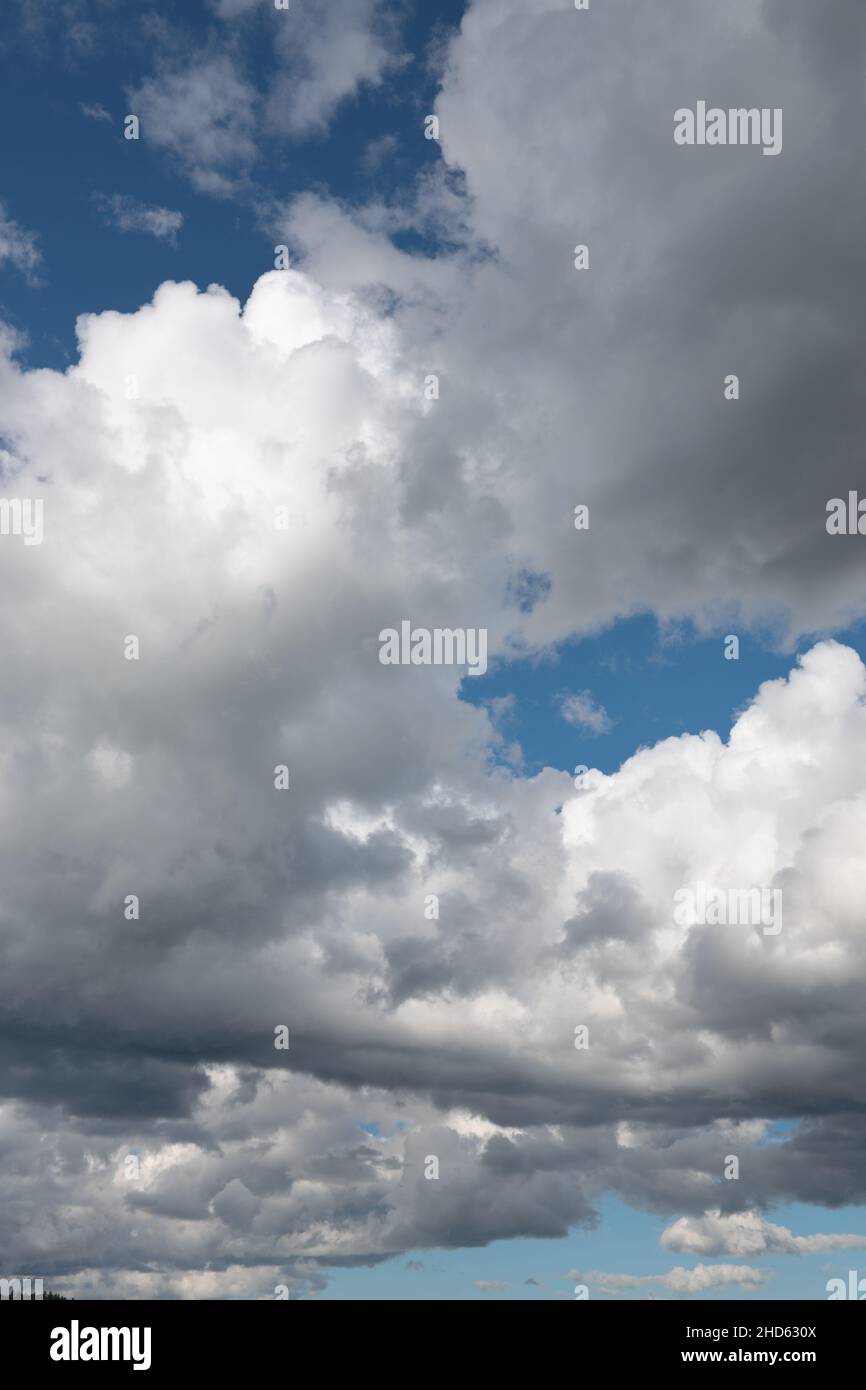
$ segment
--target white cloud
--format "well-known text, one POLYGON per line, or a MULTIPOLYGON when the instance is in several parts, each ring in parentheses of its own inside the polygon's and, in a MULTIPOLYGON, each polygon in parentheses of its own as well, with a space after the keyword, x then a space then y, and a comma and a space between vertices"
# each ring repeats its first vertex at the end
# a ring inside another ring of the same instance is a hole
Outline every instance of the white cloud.
POLYGON ((130 111, 141 120, 141 138, 167 151, 186 170, 197 190, 219 196, 229 196, 259 156, 254 136, 257 100, 256 89, 240 75, 232 58, 226 54, 200 56, 185 65, 167 66, 129 92, 130 111))
MULTIPOLYGON (((378 87, 410 61, 399 45, 401 18, 380 0, 330 0, 325 6, 308 2, 284 12, 265 11, 271 55, 245 49, 245 28, 235 22, 252 13, 256 0, 213 0, 214 15, 228 27, 216 30, 206 52, 195 52, 178 32, 165 48, 155 73, 128 92, 130 111, 141 119, 141 138, 166 151, 201 193, 230 198, 249 188, 251 171, 275 141, 320 138, 341 108, 365 88, 378 87), (245 76, 245 52, 252 72, 255 61, 255 83, 245 76), (228 32, 232 40, 218 48, 228 32)), ((381 142, 380 157, 387 153, 389 136, 381 142)))
MULTIPOLYGON (((425 179, 417 204, 353 211, 307 195, 284 215, 306 258, 303 271, 263 276, 243 306, 221 288, 168 284, 136 312, 84 315, 80 362, 65 372, 21 370, 5 351, 0 367, 4 472, 46 504, 43 547, 0 546, 0 667, 4 1068, 17 1094, 3 1110, 0 1241, 12 1267, 68 1272, 71 1290, 267 1296, 282 1274, 312 1295, 326 1263, 519 1235, 558 1236, 591 1219, 603 1193, 697 1222, 715 1202, 725 1153, 747 1154, 754 1202, 866 1200, 862 1167, 866 671, 854 651, 828 640, 806 650, 788 680, 763 685, 724 743, 713 731, 663 740, 577 791, 563 769, 511 777, 487 713, 459 700, 455 670, 382 668, 376 634, 394 621, 488 627, 491 657, 537 652, 636 609, 713 623, 723 601, 748 621, 789 607, 792 633, 862 611, 861 566, 812 525, 830 488, 845 492, 861 423, 861 330, 845 257, 825 254, 849 218, 809 220, 816 175, 851 169, 811 125, 782 160, 727 164, 722 195, 704 164, 676 162, 665 132, 672 79, 705 54, 715 86, 742 70, 741 8, 696 5, 674 24, 662 6, 599 7, 591 47, 562 6, 475 1, 450 53, 440 111, 448 172, 425 179), (784 893, 784 930, 675 924, 673 893, 696 880, 727 887, 772 886, 784 893), (814 276, 739 234, 756 210, 812 253, 814 276), (461 250, 413 258, 389 239, 408 225, 449 227, 461 250), (744 413, 720 416, 720 365, 744 361, 744 413), (767 1115, 798 1115, 806 1092, 810 1116, 783 1144, 760 1143, 767 1115), (142 1191, 113 1180, 130 1145, 147 1152, 142 1191), (569 257, 579 235, 592 240, 594 278, 578 287, 569 257), (429 370, 443 377, 436 410, 421 395, 429 370), (384 1137, 358 1136, 361 1099, 384 1137), (572 507, 586 498, 592 525, 576 534, 572 507), (273 767, 291 766, 290 792, 274 791, 273 767), (126 894, 141 896, 141 922, 123 919, 126 894), (122 659, 127 633, 141 637, 140 662, 122 659), (291 1051, 275 1053, 273 1028, 291 1027, 291 1051), (428 1153, 441 1157, 441 1183, 422 1177, 428 1153), (779 203, 762 202, 765 177, 782 180, 779 203), (835 291, 832 322, 809 294, 835 291)), ((261 100, 232 61, 205 56, 142 83, 142 135, 172 152, 203 189, 233 192, 256 157, 261 100)), ((822 97, 834 127, 837 79, 821 88, 809 47, 756 23, 748 54, 785 89, 822 97)), ((364 40, 288 105, 288 127, 307 131, 376 67, 364 40)), ((654 1276, 673 1293, 761 1279, 740 1263, 654 1276)))
POLYGON ((579 728, 595 734, 604 734, 611 730, 613 723, 604 707, 596 701, 591 692, 585 690, 581 692, 561 695, 559 705, 560 715, 567 722, 579 728))
POLYGON ((36 234, 23 228, 9 216, 3 204, 0 202, 0 269, 7 263, 23 274, 28 279, 32 281, 42 258, 36 234))
POLYGON ((159 206, 148 205, 128 195, 115 194, 108 196, 97 195, 97 205, 106 223, 126 232, 142 232, 164 240, 174 241, 184 221, 184 214, 159 206))
POLYGON ((768 1254, 801 1255, 820 1253, 834 1250, 866 1247, 866 1235, 842 1234, 818 1234, 810 1236, 795 1236, 788 1228, 771 1223, 754 1211, 723 1214, 717 1209, 706 1212, 703 1216, 683 1217, 674 1222, 662 1234, 660 1242, 664 1247, 680 1253, 696 1255, 726 1255, 754 1258, 768 1254))
POLYGON ((389 8, 378 0, 331 0, 326 6, 298 8, 291 25, 279 27, 276 45, 281 67, 269 94, 267 113, 271 127, 297 138, 323 131, 342 103, 355 96, 363 86, 379 86, 387 75, 405 64, 407 58, 398 50, 396 22, 389 17, 389 8))
MULTIPOLYGON (((444 526, 405 461, 428 448, 419 373, 395 323, 352 294, 329 292, 300 272, 268 273, 243 308, 223 290, 168 284, 138 313, 83 316, 80 363, 64 373, 0 366, 7 461, 23 493, 45 487, 46 543, 32 552, 0 546, 6 681, 0 809, 12 830, 3 858, 8 1047, 36 1056, 43 1032, 74 1027, 77 1044, 57 1095, 29 1096, 30 1067, 9 1066, 23 1089, 22 1165, 30 1161, 30 1132, 45 1132, 42 1103, 108 1108, 121 1142, 157 1152, 196 1125, 205 1148, 148 1166, 149 1196, 124 1187, 108 1201, 95 1177, 75 1199, 88 1210, 80 1279, 141 1219, 135 1265, 194 1269, 231 1251, 262 1279, 275 1277, 267 1229, 295 1230, 285 1252, 300 1280, 303 1260, 382 1255, 444 1243, 561 1233, 587 1219, 603 1190, 666 1211, 706 1212, 725 1152, 746 1152, 757 1198, 793 1198, 859 1188, 849 1110, 859 1066, 860 994, 850 986, 865 974, 860 865, 866 802, 866 672, 854 651, 830 641, 814 646, 786 681, 764 684, 725 744, 713 733, 666 739, 577 791, 565 771, 515 779, 486 760, 497 736, 486 713, 458 700, 455 671, 381 667, 376 634, 407 612, 426 625, 484 622, 500 656, 512 630, 507 561, 476 546, 475 527, 491 501, 483 468, 451 475, 460 503, 444 526), (727 885, 779 884, 785 895, 784 931, 675 925, 673 892, 696 879, 727 885), (794 1114, 805 1085, 822 1113, 784 1144, 760 1146, 765 1113, 794 1114), (202 1065, 216 1056, 261 1085, 245 1113, 202 1065), (303 1115, 305 1148, 290 1195, 268 1183, 303 1115), (388 1141, 358 1138, 358 1079, 388 1141), (431 1152, 442 1159, 441 1203, 426 1207, 423 1160, 431 1152), (122 1108, 143 1087, 163 1128, 122 1108), (290 792, 273 791, 273 767, 291 766, 290 792), (291 1051, 274 1053, 273 1028, 290 1025, 291 1051), (123 920, 126 894, 140 896, 141 922, 123 920), (122 658, 128 633, 140 636, 141 661, 122 658), (589 1028, 589 1052, 573 1048, 576 1023, 589 1028), (440 895, 440 919, 425 918, 426 894, 440 895), (157 1053, 142 1056, 141 1038, 156 1029, 157 1053), (288 531, 273 526, 276 507, 287 508, 288 531), (365 1145, 363 1184, 351 1150, 365 1145)), ((54 1242, 50 1203, 44 1222, 8 1231, 16 1267, 41 1267, 54 1242)), ((56 1141, 113 1163, 108 1140, 61 1129, 56 1141)), ((665 1275, 670 1292, 693 1290, 695 1271, 665 1275)), ((194 1274, 161 1277, 160 1289, 198 1289, 194 1274)))
POLYGON ((593 1271, 585 1273, 575 1270, 570 1271, 566 1277, 584 1282, 591 1286, 597 1285, 603 1292, 616 1294, 624 1290, 635 1289, 649 1283, 658 1283, 678 1295, 689 1296, 731 1284, 737 1284, 744 1290, 758 1288, 768 1276, 745 1265, 706 1265, 700 1264, 690 1269, 678 1266, 667 1272, 660 1274, 638 1276, 624 1273, 608 1273, 593 1271))
POLYGON ((112 115, 99 103, 89 104, 81 102, 79 108, 83 115, 89 119, 95 120, 101 122, 112 122, 112 115))
POLYGON ((708 1266, 700 1264, 691 1269, 678 1266, 660 1278, 660 1282, 667 1288, 676 1293, 690 1295, 699 1293, 731 1283, 737 1283, 743 1290, 753 1289, 760 1286, 766 1278, 764 1274, 747 1266, 725 1265, 708 1266))

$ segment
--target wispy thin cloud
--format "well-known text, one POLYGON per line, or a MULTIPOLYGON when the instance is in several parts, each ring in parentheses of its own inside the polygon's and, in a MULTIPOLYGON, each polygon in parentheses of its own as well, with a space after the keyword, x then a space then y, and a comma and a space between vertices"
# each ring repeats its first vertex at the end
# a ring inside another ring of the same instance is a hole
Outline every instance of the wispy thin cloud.
POLYGON ((111 122, 113 119, 110 112, 105 109, 100 103, 90 104, 82 102, 78 104, 80 111, 86 118, 103 122, 111 122))
POLYGON ((737 1284, 744 1289, 758 1287, 766 1280, 766 1275, 750 1266, 726 1264, 712 1265, 700 1264, 691 1269, 678 1266, 665 1273, 641 1276, 624 1273, 609 1273, 598 1271, 581 1272, 576 1270, 569 1271, 565 1278, 581 1281, 591 1286, 597 1286, 606 1293, 617 1294, 624 1290, 636 1289, 650 1283, 657 1283, 675 1293, 688 1296, 730 1284, 737 1284))
POLYGON ((106 224, 125 232, 138 232, 152 235, 160 239, 174 242, 185 218, 182 213, 159 206, 145 204, 128 195, 116 194, 110 196, 98 194, 93 198, 97 208, 106 224))
POLYGON ((24 228, 7 214, 4 204, 0 201, 0 267, 10 265, 24 275, 29 281, 34 282, 36 270, 42 259, 36 234, 24 228))

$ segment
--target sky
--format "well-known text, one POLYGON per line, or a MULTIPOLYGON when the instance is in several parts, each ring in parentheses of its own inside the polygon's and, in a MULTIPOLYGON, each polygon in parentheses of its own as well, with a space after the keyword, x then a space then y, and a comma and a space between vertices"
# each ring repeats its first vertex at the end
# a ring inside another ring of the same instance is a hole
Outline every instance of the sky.
POLYGON ((861 2, 661 0, 428 0, 161 0, 6 0, 0 27, 0 851, 0 1275, 29 1275, 76 1299, 821 1299, 831 1278, 866 1277, 865 917, 860 869, 866 823, 866 537, 856 527, 863 471, 866 263, 862 158, 866 16, 861 2), (678 144, 677 113, 699 105, 774 116, 777 142, 678 144), (412 634, 465 633, 460 649, 389 664, 382 643, 405 622, 412 634), (777 904, 744 921, 701 915, 696 885, 777 904), (853 496, 853 526, 832 528, 833 500, 853 496))

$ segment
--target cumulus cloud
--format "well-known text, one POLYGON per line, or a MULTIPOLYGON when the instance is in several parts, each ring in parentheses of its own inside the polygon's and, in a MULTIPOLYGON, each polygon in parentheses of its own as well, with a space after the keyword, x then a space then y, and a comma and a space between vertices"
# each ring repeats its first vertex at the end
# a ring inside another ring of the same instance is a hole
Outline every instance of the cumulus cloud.
MULTIPOLYGON (((5 670, 2 805, 12 807, 4 849, 3 1071, 19 1159, 5 1174, 19 1183, 50 1113, 55 1136, 6 1225, 16 1264, 66 1275, 69 1289, 108 1287, 94 1272, 110 1257, 128 1288, 154 1287, 188 1296, 205 1264, 266 1293, 269 1280, 311 1278, 329 1262, 593 1225, 603 1190, 664 1210, 704 1212, 718 1190, 725 1153, 750 1153, 743 1200, 863 1196, 852 1113, 861 1041, 862 912, 857 865, 863 835, 866 671, 851 649, 826 641, 807 653, 788 679, 763 685, 724 743, 713 733, 668 739, 580 789, 552 768, 529 780, 491 771, 485 751, 495 735, 486 712, 458 701, 454 668, 383 668, 376 635, 393 618, 489 624, 492 650, 504 650, 512 617, 504 575, 459 532, 425 549, 400 444, 423 430, 423 401, 394 324, 351 295, 329 293, 296 271, 264 275, 243 308, 223 291, 168 284, 139 312, 82 317, 80 363, 64 374, 22 371, 7 357, 0 378, 9 460, 21 490, 45 491, 45 545, 3 548, 5 670), (782 883, 786 926, 777 938, 752 927, 677 926, 672 911, 676 886, 698 878, 721 884, 782 883), (87 1165, 88 1238, 82 1250, 53 1246, 55 1213, 87 1165), (793 1113, 807 1083, 814 1115, 787 1143, 760 1147, 768 1116, 793 1113), (357 1085, 382 1117, 382 1139, 357 1136, 357 1085), (145 1154, 140 1187, 117 1176, 131 1147, 145 1154), (32 1220, 38 1178, 52 1172, 39 1223, 32 1220), (274 767, 290 766, 290 791, 275 791, 274 767), (589 1050, 574 1050, 575 1024, 588 1026, 589 1050), (123 659, 127 635, 139 636, 140 660, 123 659), (290 1027, 290 1050, 274 1050, 277 1026, 290 1027), (124 918, 127 894, 140 897, 140 919, 124 918), (429 1154, 440 1159, 439 1181, 423 1176, 429 1154), (439 895, 439 919, 424 916, 429 892, 439 895), (63 1048, 63 1071, 39 1062, 63 1048)), ((480 509, 484 478, 463 479, 465 514, 480 509)))
MULTIPOLYGON (((413 207, 347 210, 309 195, 281 214, 304 256, 303 269, 261 277, 243 306, 219 286, 165 285, 138 312, 83 315, 78 362, 64 373, 21 368, 6 334, 0 368, 4 479, 45 504, 44 544, 2 543, 0 975, 0 1241, 12 1267, 41 1270, 77 1296, 269 1297, 280 1282, 312 1298, 332 1265, 595 1225, 605 1192, 679 1220, 679 1240, 716 1239, 681 1224, 791 1201, 864 1201, 863 839, 866 828, 866 670, 854 651, 832 639, 805 645, 788 678, 761 686, 724 741, 712 731, 666 739, 578 788, 556 767, 522 778, 501 765, 500 708, 469 706, 454 668, 382 667, 377 634, 393 624, 488 628, 491 661, 537 652, 637 608, 712 624, 729 605, 747 622, 772 615, 789 637, 862 611, 860 561, 823 532, 824 498, 847 489, 863 419, 861 318, 850 280, 861 264, 854 151, 826 159, 844 103, 862 79, 849 48, 834 52, 810 6, 692 6, 686 19, 641 4, 600 8, 591 33, 560 5, 476 0, 450 48, 439 109, 446 172, 426 180, 413 207), (787 125, 783 159, 679 160, 668 126, 687 64, 715 91, 744 71, 741 96, 775 106, 796 90, 824 119, 787 125), (675 921, 674 894, 693 883, 783 892, 783 931, 675 921), (391 238, 423 217, 454 235, 449 255, 412 256, 391 238), (722 401, 721 379, 733 359, 749 388, 735 406, 722 401), (579 280, 570 259, 577 239, 592 242, 592 272, 579 280), (783 1143, 764 1144, 771 1120, 804 1113, 783 1143), (441 400, 424 401, 424 376, 441 370, 441 400), (729 1153, 742 1156, 740 1183, 721 1177, 729 1153), (590 506, 590 530, 572 528, 576 503, 590 506), (379 1136, 357 1132, 366 1113, 379 1118, 379 1136)), ((230 191, 255 157, 259 95, 231 63, 206 55, 139 86, 141 128, 209 191, 230 191)), ((675 1295, 762 1278, 740 1262, 652 1276, 675 1295)), ((310 129, 341 88, 331 82, 327 101, 307 92, 297 120, 310 129)))
POLYGON ((437 107, 444 178, 424 181, 408 221, 423 214, 455 253, 425 259, 403 255, 395 243, 394 208, 347 209, 305 193, 286 207, 281 226, 304 253, 308 270, 336 289, 389 290, 420 365, 431 353, 431 313, 445 390, 428 423, 429 449, 414 463, 430 505, 451 510, 444 481, 435 489, 425 459, 448 458, 454 471, 485 471, 492 501, 476 541, 484 549, 509 547, 516 566, 547 576, 547 593, 515 625, 515 634, 539 646, 643 610, 728 633, 733 623, 771 626, 785 642, 866 613, 856 541, 826 535, 826 502, 859 486, 856 465, 866 421, 860 382, 866 369, 858 305, 848 288, 866 278, 866 255, 859 235, 857 145, 837 137, 862 101, 855 52, 863 59, 866 37, 858 0, 846 0, 835 24, 820 28, 809 3, 695 3, 684 16, 667 6, 607 5, 591 21, 556 0, 474 0, 450 45, 437 107), (673 145, 673 112, 688 98, 683 73, 697 95, 715 91, 735 104, 785 108, 785 152, 775 160, 749 149, 683 149, 673 145), (573 269, 575 244, 590 246, 590 270, 573 269), (740 377, 740 400, 724 400, 726 374, 740 377), (589 529, 574 531, 576 505, 589 508, 589 529), (835 82, 828 52, 844 32, 835 82))
POLYGON ((795 1236, 788 1228, 768 1222, 759 1212, 745 1211, 726 1214, 717 1209, 700 1216, 680 1218, 664 1231, 660 1239, 662 1246, 680 1253, 696 1255, 726 1255, 754 1258, 768 1254, 793 1255, 822 1253, 834 1250, 866 1247, 866 1235, 826 1234, 795 1236))
MULTIPOLYGON (((527 1234, 556 1235, 595 1221, 595 1201, 606 1187, 657 1209, 704 1212, 718 1188, 725 1153, 750 1151, 745 1201, 863 1194, 861 1169, 850 1161, 862 1020, 856 989, 865 965, 857 862, 863 835, 866 672, 854 652, 832 641, 814 646, 786 680, 765 684, 724 743, 713 733, 681 736, 640 751, 611 777, 591 772, 582 791, 552 768, 529 780, 491 772, 484 751, 495 735, 486 712, 457 701, 454 668, 382 668, 377 633, 406 610, 422 622, 487 623, 493 651, 506 649, 513 612, 504 568, 476 550, 468 527, 429 546, 429 511, 411 504, 418 483, 402 469, 403 442, 424 431, 423 400, 394 324, 356 297, 324 291, 300 272, 264 275, 243 310, 225 291, 168 284, 138 313, 84 316, 79 364, 64 374, 22 371, 7 358, 0 378, 9 461, 22 491, 45 491, 45 545, 3 549, 5 669, 2 804, 14 805, 4 849, 4 1048, 10 1102, 35 1130, 48 1112, 57 1116, 58 1141, 103 1154, 86 1195, 100 1212, 88 1244, 92 1269, 119 1243, 130 1266, 235 1261, 260 1282, 281 1272, 265 1256, 277 1229, 286 1262, 384 1258, 402 1250, 527 1234), (782 884, 786 926, 777 938, 754 927, 677 926, 672 915, 676 887, 700 878, 721 885, 782 884), (759 1147, 767 1116, 794 1114, 805 1083, 822 1109, 786 1143, 759 1147), (388 1142, 365 1138, 359 1154, 353 1088, 361 1083, 380 1099, 388 1142), (303 1112, 308 1151, 287 1163, 274 1193, 262 1135, 278 1150, 303 1112), (131 1144, 150 1154, 143 1188, 108 1181, 131 1144), (316 1199, 283 1209, 286 1170, 299 1198, 324 1174, 316 1199), (290 791, 274 790, 274 767, 291 767, 290 791), (290 1051, 274 1050, 274 1028, 291 1028, 290 1051), (441 1180, 423 1178, 426 1155, 439 1156, 441 1180), (588 1026, 589 1051, 574 1050, 575 1024, 588 1026), (123 917, 127 894, 139 895, 140 920, 123 917), (141 641, 137 663, 122 655, 130 632, 141 641), (63 1073, 37 1060, 63 1047, 63 1073), (439 919, 424 916, 427 893, 439 895, 439 919), (202 1239, 188 1244, 183 1223, 196 1218, 202 1239), (315 610, 295 597, 316 590, 315 610)), ((50 1252, 23 1202, 11 1236, 23 1268, 50 1252)), ((484 476, 462 479, 465 516, 483 512, 484 476)))

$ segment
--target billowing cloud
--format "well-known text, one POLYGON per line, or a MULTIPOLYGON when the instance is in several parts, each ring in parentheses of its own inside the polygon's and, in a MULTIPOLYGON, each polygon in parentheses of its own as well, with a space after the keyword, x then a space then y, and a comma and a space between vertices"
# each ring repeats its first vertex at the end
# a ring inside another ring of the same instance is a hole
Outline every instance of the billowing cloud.
MULTIPOLYGON (((458 701, 455 668, 382 667, 377 633, 393 620, 488 624, 493 652, 504 649, 513 611, 506 577, 458 531, 424 547, 401 444, 423 429, 425 402, 394 325, 353 296, 325 292, 301 273, 269 273, 242 309, 226 292, 169 284, 138 314, 83 317, 80 363, 65 374, 21 371, 8 359, 0 377, 10 472, 20 493, 45 497, 45 542, 30 549, 10 534, 2 545, 4 674, 3 1044, 9 1120, 21 1146, 16 1183, 32 1156, 28 1134, 56 1132, 33 1176, 56 1173, 36 1222, 25 1190, 7 1220, 20 1267, 48 1266, 76 1287, 106 1290, 105 1261, 140 1290, 145 1269, 163 1269, 151 1286, 185 1294, 205 1264, 262 1291, 336 1262, 592 1225, 604 1189, 661 1210, 702 1212, 721 1197, 725 1156, 739 1153, 744 1177, 723 1204, 864 1195, 851 1137, 862 1034, 863 933, 857 864, 863 835, 866 671, 852 650, 829 641, 812 648, 787 680, 765 684, 724 743, 715 734, 681 736, 640 751, 611 777, 591 772, 580 789, 552 768, 529 780, 491 769, 485 753, 497 736, 485 712, 458 701), (784 929, 676 923, 675 891, 696 880, 723 886, 782 885, 784 929), (814 1115, 787 1143, 761 1146, 767 1117, 795 1113, 806 1079, 814 1115), (85 1250, 52 1235, 72 1183, 89 1224, 85 1250), (383 1140, 357 1134, 362 1103, 379 1116, 383 1140), (141 1151, 140 1178, 123 1173, 130 1152, 141 1151), (276 766, 290 769, 289 789, 275 789, 276 766)), ((480 511, 485 479, 463 478, 465 516, 480 511)))
POLYGON ((306 269, 335 288, 390 294, 419 370, 442 372, 441 398, 413 460, 418 500, 434 518, 460 525, 447 476, 485 476, 491 504, 475 535, 478 549, 510 553, 516 569, 547 576, 545 595, 515 622, 515 635, 541 645, 642 610, 725 633, 758 624, 785 639, 843 624, 865 612, 858 538, 826 534, 827 502, 861 486, 858 465, 866 419, 861 383, 866 368, 856 285, 866 282, 866 253, 860 231, 857 143, 844 136, 864 99, 858 73, 866 44, 860 0, 845 0, 832 25, 817 26, 809 0, 787 3, 697 1, 685 13, 632 0, 583 13, 553 0, 473 0, 449 50, 436 110, 440 123, 440 177, 423 177, 417 200, 400 211, 393 205, 349 209, 305 192, 287 207, 280 228, 304 252, 306 269), (754 148, 683 148, 673 144, 674 111, 701 98, 785 112, 783 153, 769 160, 754 148), (399 233, 420 221, 441 252, 435 259, 406 255, 399 233), (576 246, 588 247, 589 269, 574 269, 576 246), (739 377, 739 400, 725 400, 725 381, 739 377), (588 529, 574 529, 577 506, 588 507, 588 529))
MULTIPOLYGON (((445 170, 426 176, 412 205, 346 209, 309 194, 283 213, 303 268, 261 277, 243 306, 219 286, 165 285, 137 313, 93 312, 79 320, 80 360, 65 373, 21 368, 7 336, 0 371, 3 488, 44 504, 43 544, 0 536, 0 819, 1 1242, 12 1267, 44 1271, 78 1296, 316 1296, 329 1268, 430 1248, 593 1227, 605 1192, 678 1220, 679 1241, 721 1240, 698 1225, 792 1200, 830 1205, 865 1200, 862 845, 866 826, 866 671, 853 649, 831 639, 808 644, 787 678, 759 688, 725 742, 710 730, 644 747, 611 776, 592 770, 578 787, 556 767, 522 778, 502 766, 501 716, 462 701, 454 666, 382 666, 378 633, 399 624, 487 629, 493 664, 643 609, 708 625, 772 621, 790 638, 863 611, 858 539, 826 536, 824 499, 852 487, 863 417, 857 150, 834 137, 862 96, 855 43, 836 54, 805 5, 693 5, 685 19, 638 3, 578 13, 550 3, 476 0, 449 52, 439 110, 445 170), (781 159, 746 150, 678 151, 669 136, 685 70, 696 84, 790 112, 781 159), (675 916, 676 894, 701 886, 719 894, 780 893, 779 926, 675 916), (392 238, 409 228, 449 233, 449 254, 414 256, 392 238), (784 1142, 765 1144, 772 1120, 803 1116, 784 1142), (575 243, 591 246, 590 272, 572 269, 575 243), (740 373, 741 400, 723 401, 722 379, 740 373), (579 503, 590 507, 589 530, 572 525, 579 503)), ((209 192, 233 191, 256 156, 261 97, 231 58, 205 55, 158 71, 136 89, 143 130, 209 192)), ((739 1262, 657 1276, 676 1296, 763 1277, 739 1262)), ((308 128, 352 85, 346 75, 300 108, 308 128)))

